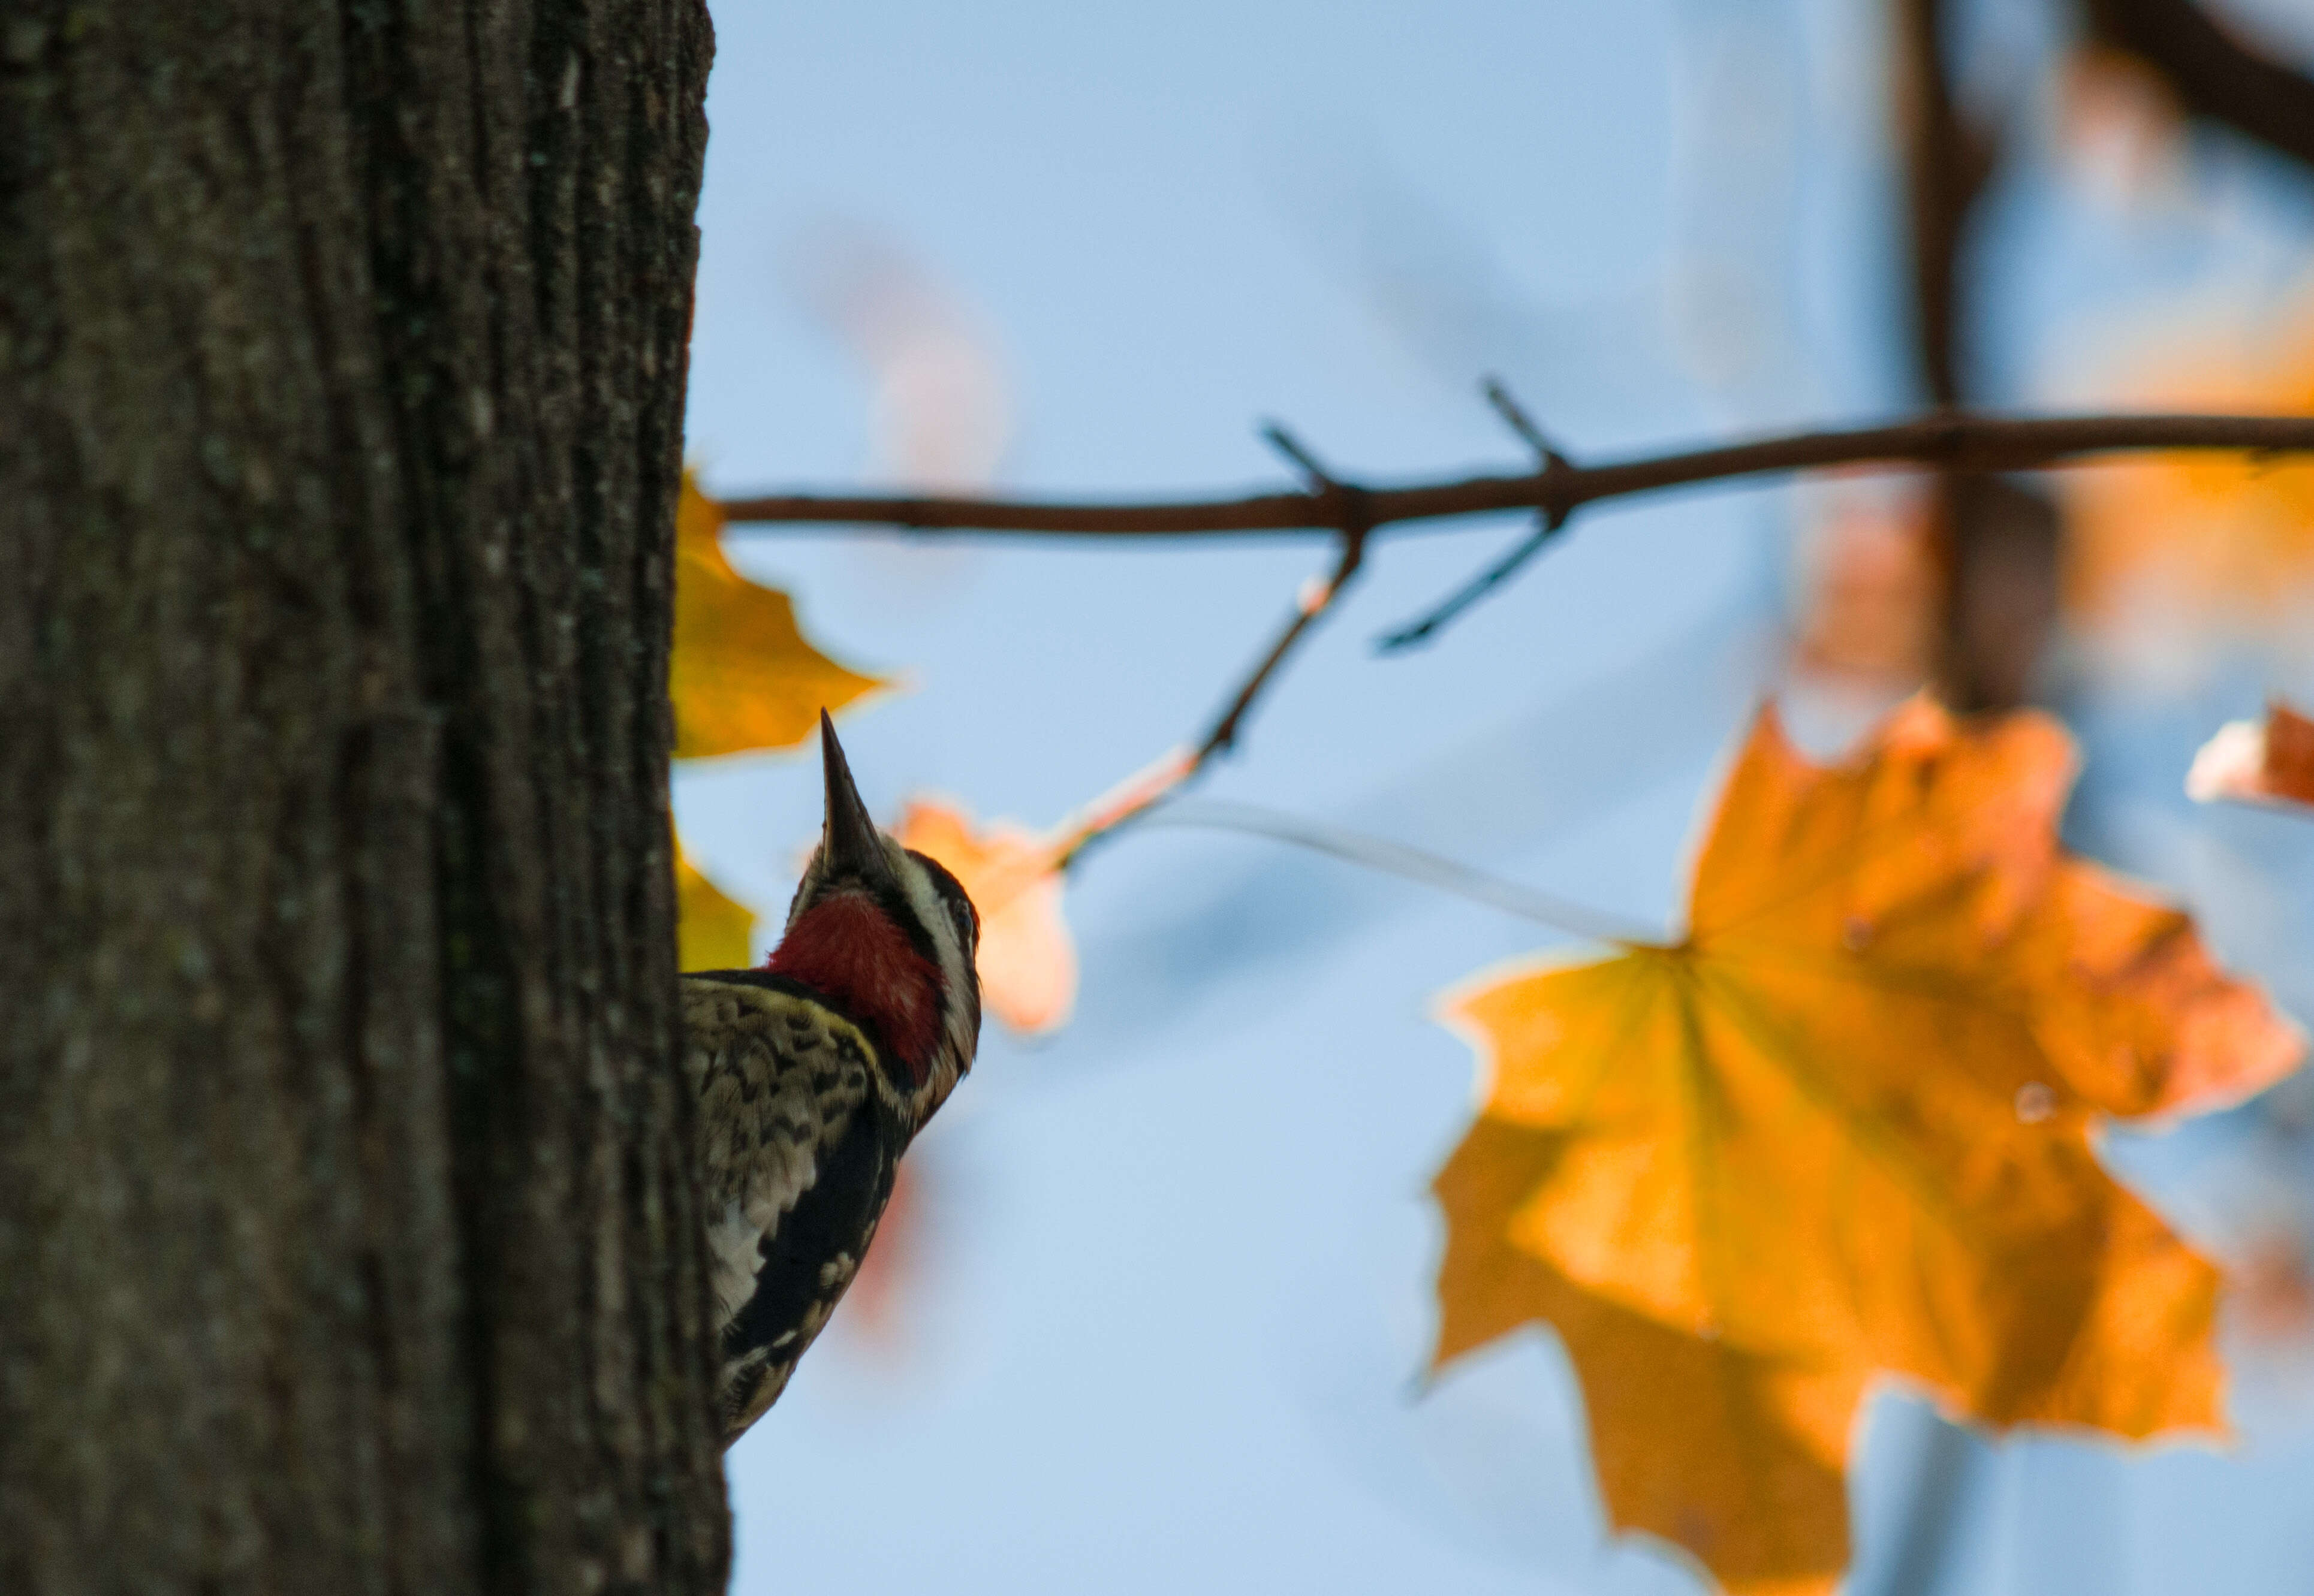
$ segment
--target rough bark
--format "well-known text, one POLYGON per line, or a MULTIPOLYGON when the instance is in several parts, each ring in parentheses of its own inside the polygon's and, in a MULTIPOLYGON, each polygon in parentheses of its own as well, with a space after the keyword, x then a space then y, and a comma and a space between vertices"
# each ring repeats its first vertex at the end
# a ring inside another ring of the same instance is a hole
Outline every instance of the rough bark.
POLYGON ((700 0, 12 0, 0 13, 0 1591, 76 1592, 704 1592, 721 1588, 729 1539, 709 1403, 704 1287, 672 1058, 675 984, 666 782, 669 568, 710 33, 700 0))

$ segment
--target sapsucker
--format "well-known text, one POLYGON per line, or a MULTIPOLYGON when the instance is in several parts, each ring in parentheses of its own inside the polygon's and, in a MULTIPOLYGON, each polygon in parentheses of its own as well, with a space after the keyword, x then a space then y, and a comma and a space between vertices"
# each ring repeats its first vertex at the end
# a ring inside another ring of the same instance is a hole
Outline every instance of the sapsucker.
POLYGON ((824 833, 794 897, 781 942, 762 968, 689 973, 683 978, 685 1075, 697 1097, 697 1143, 721 1359, 720 1414, 727 1447, 770 1407, 855 1274, 892 1190, 897 1160, 972 1064, 980 1027, 976 910, 949 871, 879 831, 861 800, 830 723, 821 716, 826 802, 824 833))

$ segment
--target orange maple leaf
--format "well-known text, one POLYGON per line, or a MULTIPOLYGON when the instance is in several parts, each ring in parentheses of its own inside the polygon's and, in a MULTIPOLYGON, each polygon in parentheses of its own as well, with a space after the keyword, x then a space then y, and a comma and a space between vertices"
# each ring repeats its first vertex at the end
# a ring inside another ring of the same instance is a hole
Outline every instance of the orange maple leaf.
POLYGON ((1803 542, 1802 601, 1795 640, 1795 663, 1804 675, 1894 689, 1890 697, 1917 686, 1930 673, 1936 646, 1940 583, 1930 498, 1916 483, 1848 490, 1803 542))
POLYGON ((1812 766, 1763 711, 1730 778, 1696 868, 1686 939, 1596 961, 1495 973, 1449 996, 1445 1013, 1486 1060, 1483 1116, 1437 1182, 1451 1234, 1442 1292, 1442 1361, 1526 1318, 1559 1326, 1585 1380, 1603 1489, 1614 1521, 1683 1544, 1729 1587, 1746 1592, 1827 1590, 1845 1556, 1844 1504, 1815 1472, 1842 1470, 1857 1401, 1872 1374, 1908 1376, 1966 1417, 2095 1426, 2129 1436, 2219 1425, 2213 1269, 2103 1171, 2091 1146, 2100 1119, 2202 1110, 2263 1089, 2293 1066, 2300 1043, 2255 992, 2214 970, 2183 914, 2141 900, 2056 847, 2054 824, 2073 767, 2065 734, 2036 714, 1967 727, 1915 698, 1845 765, 1812 766), (1515 1273, 1471 1263, 1523 1257, 1515 1273))
MULTIPOLYGON (((2314 465, 2224 453, 2182 452, 2139 456, 2060 479, 2067 516, 2065 598, 2078 621, 2135 652, 2164 653, 2156 644, 2212 628, 2295 629, 2314 595, 2314 465)), ((2283 414, 2314 412, 2314 304, 2301 304, 2279 322, 2192 327, 2166 348, 2141 356, 2138 368, 2100 386, 2099 401, 2113 408, 2283 414)))
POLYGON ((673 650, 670 664, 670 690, 676 722, 676 757, 689 758, 795 746, 816 731, 820 710, 834 710, 887 683, 830 661, 802 637, 787 595, 749 582, 731 567, 720 546, 723 507, 702 493, 686 472, 678 505, 673 650))
POLYGON ((2314 807, 2314 722, 2277 700, 2270 703, 2265 722, 2239 721, 2226 724, 2197 753, 2186 782, 2188 795, 2202 802, 2222 799, 2273 803, 2292 807, 2314 807))
POLYGON ((1047 1034, 1065 1024, 1073 1009, 1078 977, 1075 949, 1062 908, 1062 871, 1086 841, 1156 803, 1180 784, 1197 764, 1193 752, 1175 748, 1101 795, 1047 832, 1034 832, 1002 820, 976 829, 967 811, 942 801, 923 798, 909 804, 894 835, 905 844, 945 864, 970 895, 981 917, 978 966, 987 1008, 1012 1030, 1030 1035, 1047 1034))
POLYGON ((972 899, 982 921, 977 958, 985 1003, 1007 1027, 1027 1035, 1048 1033, 1065 1024, 1074 1003, 1078 967, 1073 942, 1062 913, 1060 854, 1052 840, 1001 821, 977 831, 966 813, 937 801, 920 798, 909 804, 894 835, 905 846, 923 852, 949 869, 972 899))

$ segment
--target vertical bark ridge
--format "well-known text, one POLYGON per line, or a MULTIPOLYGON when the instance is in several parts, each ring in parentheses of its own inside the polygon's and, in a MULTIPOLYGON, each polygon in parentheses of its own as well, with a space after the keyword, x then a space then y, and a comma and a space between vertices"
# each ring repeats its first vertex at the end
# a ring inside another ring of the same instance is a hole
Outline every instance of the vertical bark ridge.
POLYGON ((673 917, 665 784, 669 563, 710 33, 697 0, 349 0, 334 9, 227 0, 199 5, 18 4, 0 23, 0 1588, 13 1592, 704 1592, 720 1587, 727 1551, 682 1098, 673 1085, 673 917))

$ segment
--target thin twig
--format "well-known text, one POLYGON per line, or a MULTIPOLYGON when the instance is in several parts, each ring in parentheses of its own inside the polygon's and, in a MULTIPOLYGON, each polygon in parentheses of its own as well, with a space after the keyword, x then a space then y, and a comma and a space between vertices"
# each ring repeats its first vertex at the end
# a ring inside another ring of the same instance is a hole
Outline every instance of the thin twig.
POLYGON ((1503 557, 1418 619, 1379 638, 1375 645, 1378 652, 1392 654, 1424 642, 1499 586, 1504 585, 1565 529, 1565 521, 1540 514, 1531 533, 1503 557))
POLYGON ((1329 578, 1305 590, 1289 619, 1267 651, 1197 746, 1191 775, 1209 759, 1230 750, 1250 708, 1309 629, 1329 610, 1362 568, 1368 529, 1359 528, 1342 533, 1339 556, 1329 578))
MULTIPOLYGON (((1425 641, 1515 574, 1547 546, 1567 525, 1567 512, 1547 509, 1537 511, 1532 532, 1512 551, 1414 622, 1391 631, 1377 640, 1377 652, 1397 652, 1425 641)), ((1504 419, 1539 455, 1545 481, 1571 468, 1572 463, 1554 446, 1498 379, 1489 377, 1483 385, 1484 397, 1504 419)))
MULTIPOLYGON (((1603 463, 1357 491, 1371 533, 1382 533, 1463 516, 1534 509, 1567 514, 1603 500, 1717 481, 1841 466, 1936 467, 1987 472, 2042 469, 2115 454, 2166 450, 2210 450, 2278 454, 2314 452, 2314 418, 2197 415, 2098 415, 2019 419, 1946 411, 1881 427, 1812 432, 1603 463)), ((900 496, 766 495, 721 501, 733 531, 785 525, 873 525, 931 533, 1097 538, 1340 534, 1339 494, 1303 491, 1179 502, 1072 503, 900 496)))
POLYGON ((1520 405, 1499 378, 1489 376, 1483 384, 1482 392, 1490 405, 1506 422, 1536 454, 1546 474, 1554 468, 1563 468, 1571 464, 1520 405))
POLYGON ((1280 423, 1273 420, 1262 423, 1260 433, 1264 440, 1303 472, 1316 492, 1339 491, 1341 485, 1312 454, 1280 423))
POLYGON ((1306 585, 1288 621, 1206 735, 1192 748, 1175 750, 1095 803, 1055 833, 1053 849, 1054 869, 1067 869, 1093 844, 1171 802, 1184 788, 1197 780, 1216 757, 1232 750, 1250 709, 1309 630, 1330 609, 1362 569, 1370 525, 1366 491, 1337 480, 1310 450, 1276 422, 1262 427, 1264 439, 1302 470, 1311 482, 1312 497, 1330 508, 1340 548, 1335 567, 1326 580, 1306 585))
POLYGON ((2240 33, 2189 0, 2088 0, 2086 9, 2093 30, 2155 67, 2190 113, 2229 126, 2306 166, 2314 166, 2314 80, 2246 44, 2240 33))
POLYGON ((1209 760, 1230 750, 1251 707, 1307 631, 1330 609, 1362 568, 1371 525, 1368 497, 1364 490, 1339 481, 1282 427, 1270 422, 1262 428, 1265 438, 1303 470, 1312 481, 1313 498, 1332 507, 1340 547, 1335 569, 1326 582, 1304 589, 1288 620, 1267 651, 1197 747, 1193 763, 1182 780, 1193 779, 1209 760))

